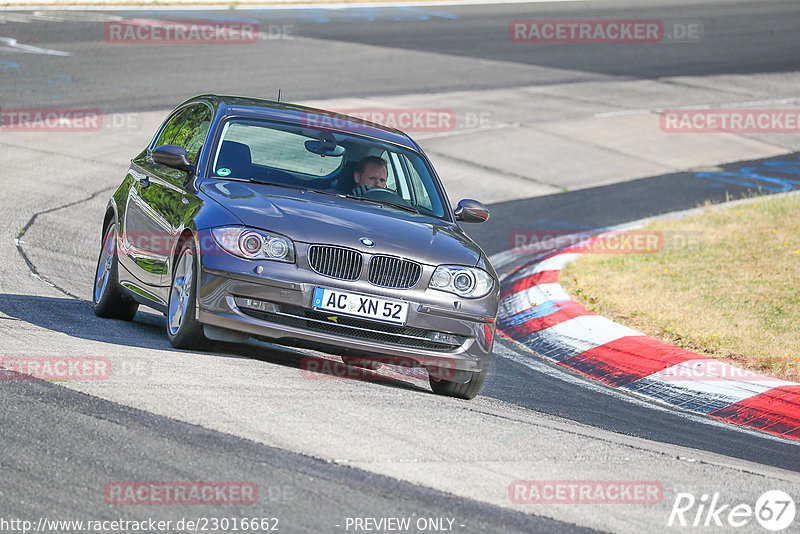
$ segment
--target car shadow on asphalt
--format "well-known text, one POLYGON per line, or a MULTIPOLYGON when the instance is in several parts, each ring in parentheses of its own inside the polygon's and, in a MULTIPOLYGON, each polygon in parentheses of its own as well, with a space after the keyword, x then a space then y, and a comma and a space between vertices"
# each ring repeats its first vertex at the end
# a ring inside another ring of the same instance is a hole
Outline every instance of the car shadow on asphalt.
MULTIPOLYGON (((0 293, 0 315, 0 325, 7 322, 20 321, 51 331, 82 339, 139 348, 180 352, 187 352, 172 347, 166 337, 165 328, 165 318, 159 314, 143 308, 138 311, 132 322, 100 318, 95 315, 90 302, 63 297, 49 297, 0 293)), ((333 379, 377 382, 387 387, 432 393, 428 387, 426 373, 408 371, 398 372, 386 368, 376 371, 346 365, 336 356, 309 350, 301 350, 252 339, 246 343, 214 342, 204 353, 223 357, 252 359, 296 369, 308 380, 324 380, 333 379)), ((13 327, 5 323, 6 328, 13 327)))

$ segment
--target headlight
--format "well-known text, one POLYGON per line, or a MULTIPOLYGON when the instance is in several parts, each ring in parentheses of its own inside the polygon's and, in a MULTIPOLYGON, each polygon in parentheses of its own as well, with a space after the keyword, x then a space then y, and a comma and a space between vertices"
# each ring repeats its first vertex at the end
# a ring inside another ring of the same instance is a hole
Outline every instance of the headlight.
POLYGON ((216 242, 225 250, 234 255, 248 259, 262 259, 294 263, 294 249, 293 242, 285 237, 258 230, 242 227, 221 227, 212 229, 211 232, 216 242))
POLYGON ((486 272, 478 268, 450 265, 443 265, 436 268, 429 284, 429 288, 445 291, 467 298, 479 298, 487 295, 494 287, 494 279, 486 272))

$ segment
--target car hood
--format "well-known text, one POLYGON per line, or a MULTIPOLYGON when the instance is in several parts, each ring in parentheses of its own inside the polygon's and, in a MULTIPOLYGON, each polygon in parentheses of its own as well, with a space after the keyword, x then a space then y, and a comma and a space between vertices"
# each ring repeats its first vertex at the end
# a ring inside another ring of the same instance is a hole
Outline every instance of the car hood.
POLYGON ((438 219, 372 203, 303 190, 249 182, 206 180, 200 189, 212 199, 227 209, 245 225, 281 234, 299 242, 341 245, 368 253, 383 253, 407 258, 431 265, 448 264, 477 265, 481 257, 480 248, 455 225, 438 219), (360 238, 368 238, 375 243, 374 247, 367 247, 360 242, 360 238))

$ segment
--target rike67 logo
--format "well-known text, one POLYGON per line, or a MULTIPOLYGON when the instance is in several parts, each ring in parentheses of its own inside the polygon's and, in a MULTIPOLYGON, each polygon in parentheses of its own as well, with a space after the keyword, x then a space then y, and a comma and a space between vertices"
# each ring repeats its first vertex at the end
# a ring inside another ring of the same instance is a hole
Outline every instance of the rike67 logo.
POLYGON ((667 527, 723 527, 725 531, 730 531, 731 527, 736 528, 751 525, 753 517, 763 528, 774 532, 781 531, 792 525, 796 512, 794 500, 786 492, 779 490, 771 490, 762 494, 756 501, 754 506, 745 503, 733 504, 721 502, 720 493, 704 494, 697 498, 690 493, 679 492, 677 495, 667 522, 667 527))

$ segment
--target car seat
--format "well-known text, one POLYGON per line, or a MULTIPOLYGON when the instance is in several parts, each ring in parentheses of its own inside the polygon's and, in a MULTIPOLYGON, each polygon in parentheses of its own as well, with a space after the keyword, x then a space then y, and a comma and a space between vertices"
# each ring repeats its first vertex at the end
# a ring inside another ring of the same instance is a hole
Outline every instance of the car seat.
POLYGON ((220 176, 230 176, 247 179, 251 179, 253 174, 251 154, 250 148, 244 144, 232 141, 223 141, 218 155, 214 173, 220 176), (225 168, 230 171, 228 175, 219 174, 219 170, 225 168))
POLYGON ((356 185, 354 174, 357 169, 358 161, 351 161, 344 164, 337 177, 336 182, 333 187, 336 191, 347 195, 356 185))

